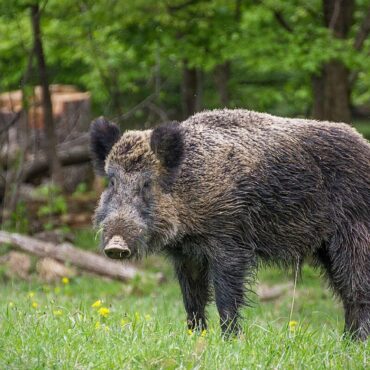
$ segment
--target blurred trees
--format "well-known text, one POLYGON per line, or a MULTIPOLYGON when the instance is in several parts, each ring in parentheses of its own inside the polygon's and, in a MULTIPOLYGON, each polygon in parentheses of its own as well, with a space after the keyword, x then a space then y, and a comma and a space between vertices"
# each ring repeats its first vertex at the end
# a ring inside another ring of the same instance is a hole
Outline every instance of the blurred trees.
MULTIPOLYGON (((309 2, 301 0, 208 0, 112 0, 104 1, 84 0, 12 1, 0 0, 0 90, 5 91, 17 88, 22 75, 27 67, 27 57, 33 45, 31 25, 29 19, 29 8, 33 3, 40 6, 44 48, 50 83, 70 83, 92 92, 96 114, 105 114, 128 124, 148 125, 165 120, 185 117, 197 110, 222 106, 241 107, 286 115, 312 115, 317 118, 349 122, 354 107, 370 103, 370 44, 368 36, 370 28, 370 0, 314 0, 309 2)), ((38 74, 34 65, 28 84, 38 84, 38 74)))

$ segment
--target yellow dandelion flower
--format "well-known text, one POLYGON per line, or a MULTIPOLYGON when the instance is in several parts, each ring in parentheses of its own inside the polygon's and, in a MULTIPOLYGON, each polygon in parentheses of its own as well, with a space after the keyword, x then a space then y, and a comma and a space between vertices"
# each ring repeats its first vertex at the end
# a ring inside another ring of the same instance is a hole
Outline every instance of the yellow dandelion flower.
POLYGON ((69 283, 70 281, 68 277, 63 277, 61 280, 64 285, 70 284, 69 283))
POLYGON ((290 321, 289 324, 289 330, 292 332, 294 332, 298 324, 298 322, 296 321, 290 321))
POLYGON ((53 315, 56 316, 62 316, 63 315, 63 311, 61 310, 53 310, 53 315))
POLYGON ((103 300, 98 300, 94 302, 91 306, 93 308, 97 308, 101 307, 103 302, 101 301, 103 300))
POLYGON ((108 316, 110 312, 109 308, 105 307, 101 307, 98 311, 99 315, 103 316, 101 317, 106 317, 108 316))
POLYGON ((202 329, 201 336, 201 337, 205 337, 207 333, 207 331, 205 328, 203 331, 202 329))
POLYGON ((190 329, 188 329, 187 333, 190 337, 193 333, 194 332, 190 329))
POLYGON ((33 298, 35 296, 35 292, 31 291, 28 293, 28 297, 31 298, 33 298))
POLYGON ((33 301, 32 303, 32 307, 36 309, 37 307, 38 309, 39 304, 37 302, 33 301))

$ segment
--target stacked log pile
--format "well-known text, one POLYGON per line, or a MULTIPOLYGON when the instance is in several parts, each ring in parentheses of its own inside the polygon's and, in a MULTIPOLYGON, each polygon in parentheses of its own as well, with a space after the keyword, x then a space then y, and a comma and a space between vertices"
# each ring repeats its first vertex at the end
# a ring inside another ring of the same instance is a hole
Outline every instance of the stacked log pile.
MULTIPOLYGON (((10 170, 18 173, 10 177, 12 182, 16 176, 19 183, 28 182, 39 183, 41 179, 49 174, 49 161, 45 154, 46 142, 44 116, 43 108, 41 102, 41 88, 37 85, 30 96, 24 97, 21 90, 0 94, 0 169, 5 173, 10 170), (19 168, 21 162, 21 168, 13 169, 17 164, 19 168)), ((50 85, 54 119, 56 124, 57 150, 57 155, 64 169, 64 190, 73 191, 80 182, 88 181, 92 178, 91 169, 88 163, 90 159, 87 134, 91 117, 91 101, 89 92, 80 92, 74 86, 66 85, 50 85)), ((0 182, 0 199, 6 185, 3 178, 0 182)))

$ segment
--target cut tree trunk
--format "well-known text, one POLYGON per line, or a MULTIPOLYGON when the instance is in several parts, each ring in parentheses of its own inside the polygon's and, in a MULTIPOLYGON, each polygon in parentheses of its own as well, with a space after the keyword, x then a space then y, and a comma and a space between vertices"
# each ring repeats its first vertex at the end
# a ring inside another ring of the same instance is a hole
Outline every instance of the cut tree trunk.
POLYGON ((69 263, 88 272, 118 280, 125 281, 133 278, 139 274, 139 271, 134 267, 117 262, 96 254, 79 249, 68 243, 64 243, 58 245, 42 241, 35 238, 14 233, 9 233, 4 231, 0 231, 0 244, 5 243, 10 244, 25 252, 41 257, 49 257, 59 261, 69 263))
POLYGON ((61 186, 63 185, 63 177, 59 161, 56 150, 57 140, 53 115, 52 104, 49 88, 49 82, 43 47, 40 22, 40 9, 38 4, 34 4, 30 6, 31 12, 31 18, 34 42, 34 49, 38 64, 38 68, 40 84, 42 88, 42 102, 44 117, 45 131, 47 140, 46 145, 46 151, 49 158, 52 179, 57 184, 61 186))

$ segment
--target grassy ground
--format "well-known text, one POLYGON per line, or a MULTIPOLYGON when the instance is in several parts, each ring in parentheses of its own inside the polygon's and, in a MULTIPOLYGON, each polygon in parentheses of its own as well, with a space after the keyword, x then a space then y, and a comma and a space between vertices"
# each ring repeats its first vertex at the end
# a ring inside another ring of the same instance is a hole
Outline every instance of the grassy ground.
MULTIPOLYGON (((290 319, 292 296, 291 292, 270 303, 255 303, 255 307, 245 310, 244 335, 228 341, 221 339, 216 311, 211 306, 209 330, 201 335, 187 332, 179 289, 166 262, 160 259, 149 259, 144 267, 164 271, 169 280, 161 285, 148 279, 138 280, 125 284, 87 276, 46 286, 35 279, 29 282, 2 279, 0 289, 0 369, 107 369, 114 368, 137 369, 203 369, 278 368, 285 369, 308 368, 358 369, 367 368, 370 354, 370 344, 352 343, 342 339, 343 317, 339 303, 335 301, 315 271, 305 266, 302 280, 298 282, 293 314, 290 319), (100 307, 91 307, 97 300, 103 300, 100 307)), ((259 280, 271 284, 292 279, 287 274, 275 269, 268 269, 259 272, 259 280)))

